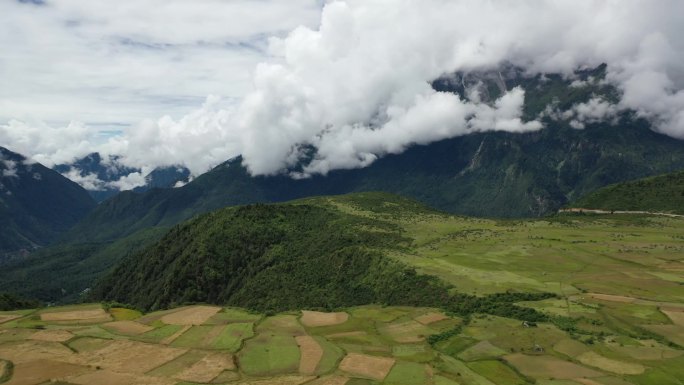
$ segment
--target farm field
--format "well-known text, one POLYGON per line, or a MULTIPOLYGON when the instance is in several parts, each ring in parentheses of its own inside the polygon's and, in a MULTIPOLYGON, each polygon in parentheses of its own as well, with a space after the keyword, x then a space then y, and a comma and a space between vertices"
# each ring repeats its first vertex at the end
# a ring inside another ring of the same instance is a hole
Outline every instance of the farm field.
POLYGON ((0 382, 4 385, 136 385, 140 384, 163 385, 227 384, 246 385, 455 385, 655 385, 684 384, 684 219, 651 216, 569 215, 522 221, 464 218, 377 202, 338 197, 320 203, 344 212, 389 223, 402 233, 401 243, 382 252, 422 273, 439 277, 455 292, 484 297, 498 293, 553 293, 555 297, 516 303, 546 315, 543 322, 523 322, 500 313, 482 314, 475 310, 459 316, 438 308, 371 305, 330 309, 303 309, 265 315, 238 308, 198 304, 144 314, 139 311, 96 304, 87 304, 0 313, 0 382))
MULTIPOLYGON (((384 384, 391 385, 474 385, 561 384, 565 385, 678 384, 684 377, 684 350, 664 338, 648 339, 612 331, 609 325, 596 325, 603 330, 601 337, 563 330, 549 322, 527 327, 516 320, 485 315, 475 315, 466 319, 445 314, 436 308, 366 306, 340 309, 335 313, 296 311, 267 316, 237 309, 211 306, 191 306, 143 315, 136 319, 112 320, 125 310, 118 308, 104 309, 98 303, 24 312, 3 312, 2 316, 15 315, 14 319, 0 325, 0 382, 7 385, 111 385, 261 384, 362 385, 384 384), (107 321, 93 323, 94 316, 107 321)), ((674 318, 651 319, 651 327, 679 327, 681 315, 673 310, 664 310, 674 318)))

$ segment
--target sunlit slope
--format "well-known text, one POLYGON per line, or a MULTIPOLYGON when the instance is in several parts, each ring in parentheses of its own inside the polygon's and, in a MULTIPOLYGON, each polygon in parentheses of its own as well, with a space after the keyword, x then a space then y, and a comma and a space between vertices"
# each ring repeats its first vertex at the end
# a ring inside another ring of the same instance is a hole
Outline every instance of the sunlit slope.
POLYGON ((684 172, 679 172, 615 184, 598 190, 584 197, 570 206, 580 208, 610 210, 659 212, 663 213, 684 214, 684 172))

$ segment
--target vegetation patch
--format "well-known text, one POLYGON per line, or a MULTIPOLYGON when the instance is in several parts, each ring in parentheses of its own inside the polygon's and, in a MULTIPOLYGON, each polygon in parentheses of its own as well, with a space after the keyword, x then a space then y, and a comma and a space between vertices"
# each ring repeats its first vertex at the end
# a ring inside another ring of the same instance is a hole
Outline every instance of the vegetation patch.
POLYGON ((240 323, 244 323, 255 322, 262 318, 262 314, 248 312, 242 309, 234 308, 224 308, 206 321, 205 324, 221 324, 240 323))
POLYGON ((161 321, 170 325, 202 325, 222 309, 218 307, 208 306, 193 306, 168 314, 161 317, 161 321))
POLYGON ((616 360, 605 357, 593 352, 585 352, 577 357, 577 360, 586 365, 601 369, 613 373, 625 375, 637 375, 643 373, 646 369, 642 364, 630 363, 616 360))
POLYGON ((528 382, 526 379, 522 378, 512 369, 500 361, 496 360, 485 360, 481 361, 477 361, 468 363, 469 367, 482 376, 488 379, 498 385, 519 385, 528 382))
POLYGON ((108 312, 111 314, 115 321, 128 321, 135 320, 141 317, 142 313, 140 311, 132 309, 119 307, 111 307, 108 312))
POLYGON ((458 358, 465 361, 473 361, 487 359, 497 358, 506 354, 507 352, 493 345, 488 341, 481 341, 458 354, 458 358))
POLYGON ((155 328, 133 321, 125 320, 123 321, 116 321, 104 324, 103 323, 103 327, 107 329, 116 333, 128 335, 138 335, 146 333, 154 329, 155 328))
POLYGON ((162 326, 138 336, 140 340, 148 342, 154 342, 158 343, 169 338, 177 333, 183 329, 183 327, 178 325, 164 325, 162 326))
POLYGON ((297 372, 300 364, 300 350, 295 340, 292 336, 278 335, 260 335, 247 341, 239 356, 242 371, 251 376, 270 376, 297 372))
POLYGON ((232 355, 223 353, 212 353, 207 355, 192 365, 173 376, 181 380, 202 383, 208 383, 217 377, 226 370, 234 370, 235 366, 232 355))
POLYGON ((154 376, 173 377, 177 374, 185 370, 206 357, 208 353, 196 350, 190 350, 184 354, 158 367, 147 373, 149 375, 154 376))
POLYGON ((397 361, 387 376, 385 382, 389 384, 404 385, 422 385, 428 383, 428 377, 426 371, 426 366, 423 364, 409 362, 397 361))
POLYGON ((239 350, 244 340, 250 338, 254 335, 254 325, 251 323, 242 322, 240 323, 234 323, 226 325, 212 344, 212 348, 224 350, 231 352, 235 352, 239 350))
POLYGON ((585 378, 602 377, 603 373, 585 367, 547 355, 527 355, 518 353, 505 356, 505 360, 515 367, 518 371, 527 376, 540 379, 562 379, 585 378))
POLYGON ((317 342, 323 349, 323 355, 316 368, 316 372, 320 374, 329 373, 335 370, 338 364, 342 358, 344 354, 343 350, 323 337, 317 336, 314 337, 317 342))

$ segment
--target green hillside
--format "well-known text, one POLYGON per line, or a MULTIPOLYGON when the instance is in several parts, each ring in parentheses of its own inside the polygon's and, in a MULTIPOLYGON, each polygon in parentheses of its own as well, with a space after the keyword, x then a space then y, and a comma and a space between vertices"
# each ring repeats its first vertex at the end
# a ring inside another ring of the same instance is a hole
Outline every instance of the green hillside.
POLYGON ((335 205, 349 200, 378 214, 388 214, 394 217, 422 215, 431 211, 406 199, 379 193, 366 193, 335 200, 316 198, 289 204, 243 206, 216 211, 174 228, 156 244, 127 258, 93 289, 92 298, 131 304, 143 309, 162 309, 187 303, 204 302, 245 307, 260 311, 278 311, 305 308, 333 309, 338 307, 372 304, 445 307, 455 312, 469 313, 475 310, 535 320, 541 316, 533 311, 516 307, 511 303, 523 299, 548 298, 546 293, 497 295, 481 298, 460 294, 450 294, 447 286, 435 277, 417 274, 414 269, 387 256, 390 250, 399 251, 410 245, 411 240, 402 235, 401 227, 389 220, 347 213, 335 205))
POLYGON ((658 176, 615 184, 601 189, 586 196, 573 203, 570 207, 609 210, 643 211, 684 214, 684 172, 677 172, 658 176))

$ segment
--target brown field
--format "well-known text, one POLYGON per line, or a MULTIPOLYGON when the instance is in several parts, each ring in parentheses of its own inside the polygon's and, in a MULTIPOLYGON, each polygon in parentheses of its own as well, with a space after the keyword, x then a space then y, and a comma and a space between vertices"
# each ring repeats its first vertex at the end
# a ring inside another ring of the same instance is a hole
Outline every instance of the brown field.
POLYGON ((569 357, 575 357, 588 351, 589 349, 583 344, 575 340, 568 338, 569 339, 564 339, 556 343, 553 347, 554 350, 569 357))
POLYGON ((635 375, 643 373, 646 368, 642 365, 633 363, 629 363, 615 360, 604 357, 594 352, 587 352, 578 356, 577 359, 583 364, 601 369, 610 372, 618 374, 635 375))
POLYGON ((599 377, 604 375, 602 373, 582 366, 547 355, 541 356, 531 356, 518 353, 505 356, 504 359, 515 367, 523 374, 538 379, 567 379, 599 377))
POLYGON ((89 373, 73 378, 69 378, 69 383, 72 383, 80 385, 174 385, 177 381, 161 377, 155 377, 114 372, 107 370, 99 370, 94 372, 89 373))
POLYGON ((671 321, 676 325, 684 327, 684 311, 678 310, 680 311, 674 310, 668 310, 662 309, 661 311, 670 318, 671 321))
POLYGON ((42 330, 37 332, 30 336, 30 339, 35 340, 41 341, 56 342, 64 342, 69 340, 75 336, 68 331, 64 330, 42 330))
POLYGON ((349 353, 342 361, 339 366, 340 370, 353 374, 381 381, 387 376, 396 361, 392 358, 372 356, 354 353, 349 353))
POLYGON ((222 309, 218 307, 208 306, 193 306, 188 308, 162 316, 161 321, 167 324, 176 325, 200 325, 206 322, 210 318, 222 309))
POLYGON ((661 335, 671 341, 680 345, 684 346, 684 327, 676 325, 643 325, 643 327, 653 332, 661 335))
POLYGON ((40 316, 42 321, 51 321, 56 322, 75 321, 98 322, 103 322, 111 320, 111 316, 102 309, 92 309, 90 310, 69 311, 59 312, 54 312, 42 313, 40 316))
POLYGON ((22 341, 20 342, 11 342, 0 345, 0 358, 5 360, 12 361, 15 365, 28 362, 45 359, 50 360, 55 360, 72 363, 80 363, 78 355, 64 345, 55 342, 37 341, 22 341))
POLYGON ((590 379, 582 378, 576 378, 572 380, 583 385, 605 385, 603 384, 598 382, 590 379))
POLYGON ((0 324, 7 322, 21 317, 21 315, 7 314, 2 314, 4 315, 0 315, 0 324))
POLYGON ((291 375, 287 376, 276 377, 265 379, 259 379, 247 380, 234 383, 231 383, 231 385, 298 385, 307 383, 316 377, 306 376, 291 375))
POLYGON ((125 321, 119 321, 111 322, 101 325, 105 328, 117 333, 129 335, 139 335, 145 333, 154 329, 155 328, 134 321, 125 321))
POLYGON ((224 353, 213 353, 206 356, 199 361, 175 376, 178 379, 191 382, 206 383, 210 382, 221 374, 224 370, 232 370, 236 369, 232 355, 224 353))
POLYGON ((128 373, 145 373, 167 362, 172 360, 185 353, 188 350, 125 340, 117 340, 112 342, 104 348, 88 353, 88 363, 95 366, 99 366, 110 370, 128 373))
POLYGON ((308 327, 332 326, 341 324, 347 321, 350 316, 344 312, 328 313, 312 311, 302 311, 302 316, 300 320, 302 324, 308 327))
POLYGON ((299 373, 307 375, 311 375, 315 374, 318 365, 323 355, 323 349, 313 337, 309 336, 297 336, 295 339, 300 348, 301 355, 299 369, 299 373))
POLYGON ((427 327, 415 321, 411 320, 406 322, 398 323, 389 325, 380 330, 390 336, 394 341, 402 343, 414 343, 423 341, 427 335, 432 331, 427 327))
POLYGON ((420 316, 415 318, 415 322, 416 321, 424 325, 427 325, 444 320, 449 319, 449 317, 442 313, 436 312, 432 312, 420 316))
POLYGON ((323 377, 313 381, 306 385, 345 385, 349 380, 350 379, 344 377, 332 375, 332 376, 323 377))
POLYGON ((192 327, 192 325, 185 325, 184 327, 172 335, 160 341, 160 344, 165 345, 169 345, 192 327))
POLYGON ((89 367, 56 361, 46 360, 37 360, 18 364, 15 364, 13 378, 4 385, 32 385, 39 384, 56 379, 63 379, 66 377, 77 375, 89 371, 89 367))
POLYGON ((605 294, 593 293, 588 293, 587 295, 593 298, 606 301, 625 303, 633 303, 637 301, 637 299, 632 297, 605 294))

